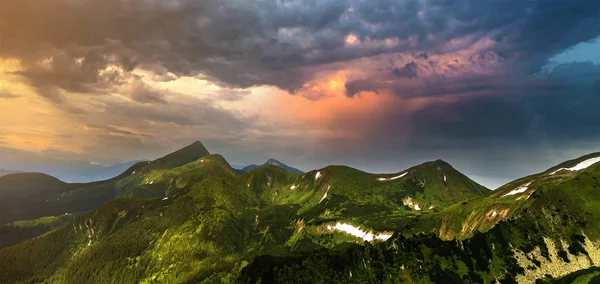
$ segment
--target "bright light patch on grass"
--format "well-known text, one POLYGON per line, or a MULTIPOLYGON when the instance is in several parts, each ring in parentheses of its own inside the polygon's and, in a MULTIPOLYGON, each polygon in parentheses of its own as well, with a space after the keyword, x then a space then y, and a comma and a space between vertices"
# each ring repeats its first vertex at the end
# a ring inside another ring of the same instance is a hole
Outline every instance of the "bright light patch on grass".
POLYGON ((291 191, 292 190, 295 190, 296 189, 296 185, 294 185, 290 186, 291 191))
POLYGON ((409 172, 404 172, 406 173, 400 174, 400 175, 389 178, 377 178, 378 181, 386 181, 398 179, 403 177, 409 172))
POLYGON ((375 240, 385 241, 393 235, 389 233, 380 233, 378 234, 370 232, 363 231, 363 230, 350 224, 342 223, 338 222, 334 226, 328 225, 327 228, 329 230, 335 230, 340 231, 345 233, 362 239, 365 241, 371 242, 375 240))
POLYGON ((525 192, 528 188, 528 186, 532 183, 530 182, 525 185, 517 189, 513 190, 506 194, 501 197, 503 197, 511 195, 514 195, 519 194, 525 192))
POLYGON ((596 163, 600 162, 600 157, 594 157, 596 158, 591 158, 587 160, 583 161, 579 163, 573 167, 569 168, 561 168, 549 174, 549 175, 553 175, 558 172, 562 170, 575 171, 583 170, 583 169, 587 168, 592 165, 596 163))
POLYGON ((420 211, 421 209, 420 205, 418 203, 414 202, 412 198, 410 197, 406 197, 408 198, 403 199, 403 204, 414 210, 420 211))
POLYGON ((168 197, 165 197, 161 199, 164 201, 168 200, 168 197))

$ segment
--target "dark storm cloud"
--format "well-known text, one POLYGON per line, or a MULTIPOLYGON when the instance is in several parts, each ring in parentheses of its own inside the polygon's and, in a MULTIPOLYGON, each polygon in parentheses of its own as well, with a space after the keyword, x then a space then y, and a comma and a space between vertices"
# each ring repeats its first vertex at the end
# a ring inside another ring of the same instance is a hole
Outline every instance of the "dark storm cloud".
POLYGON ((428 59, 429 57, 427 53, 425 52, 426 53, 422 53, 417 55, 413 55, 413 57, 417 58, 428 59))
POLYGON ((355 96, 358 93, 362 91, 375 92, 379 91, 378 90, 378 84, 369 80, 356 80, 352 81, 347 81, 345 84, 346 96, 351 97, 355 96))
POLYGON ((129 95, 134 101, 145 104, 168 104, 165 98, 164 92, 156 90, 151 88, 141 81, 142 80, 137 79, 132 82, 129 86, 129 95))
POLYGON ((544 76, 561 82, 561 88, 550 88, 533 85, 516 95, 501 88, 490 87, 489 96, 477 97, 468 97, 451 104, 435 104, 420 111, 414 115, 411 126, 413 143, 416 147, 480 147, 492 141, 503 141, 503 143, 515 143, 523 146, 541 142, 564 143, 576 140, 600 140, 600 113, 598 109, 600 102, 600 66, 589 63, 574 63, 560 66, 553 72, 544 76), (587 72, 582 72, 582 65, 587 66, 587 72))
POLYGON ((402 78, 410 78, 408 79, 417 78, 418 76, 417 71, 418 65, 414 62, 410 62, 412 63, 408 63, 402 67, 398 68, 393 68, 392 70, 392 74, 397 77, 402 78))
MULTIPOLYGON (((426 1, 333 1, 244 1, 240 0, 176 1, 126 1, 122 0, 90 1, 52 0, 48 1, 18 0, 3 0, 3 17, 2 22, 3 46, 0 56, 21 58, 27 67, 21 74, 42 90, 50 83, 62 89, 83 92, 97 88, 99 83, 114 84, 119 80, 108 75, 98 75, 110 64, 117 64, 127 71, 141 64, 155 63, 177 75, 194 75, 200 73, 210 76, 225 84, 241 87, 269 84, 293 91, 310 77, 293 68, 385 53, 409 51, 426 58, 425 50, 434 53, 451 52, 440 49, 441 43, 468 35, 474 41, 493 32, 497 44, 492 51, 502 57, 531 58, 522 62, 520 68, 526 72, 537 70, 554 53, 579 42, 591 39, 599 34, 597 24, 600 20, 600 1, 448 1, 444 0, 426 1), (351 33, 361 40, 397 39, 401 42, 397 46, 371 47, 347 47, 344 38, 351 33), (49 56, 54 56, 57 51, 67 57, 52 64, 51 72, 40 71, 33 65, 49 56), (69 65, 77 58, 83 58, 86 66, 76 67, 69 65)), ((56 94, 47 94, 50 98, 59 99, 56 94)))

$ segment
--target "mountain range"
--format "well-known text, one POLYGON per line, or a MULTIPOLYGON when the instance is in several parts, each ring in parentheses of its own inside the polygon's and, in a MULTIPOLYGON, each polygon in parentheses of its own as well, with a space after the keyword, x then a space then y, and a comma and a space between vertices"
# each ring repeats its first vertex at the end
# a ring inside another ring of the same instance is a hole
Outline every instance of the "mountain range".
POLYGON ((21 172, 37 172, 47 174, 66 182, 79 183, 96 181, 109 179, 118 175, 139 161, 132 161, 105 166, 89 161, 79 161, 60 159, 57 157, 51 157, 18 150, 5 148, 0 146, 0 176, 10 173, 21 172))
POLYGON ((543 172, 518 179, 492 191, 468 178, 445 161, 436 160, 391 174, 374 174, 343 166, 329 166, 304 173, 272 159, 260 166, 236 170, 219 154, 210 154, 199 141, 157 160, 137 163, 116 177, 94 183, 65 183, 45 174, 29 173, 11 174, 0 178, 0 283, 40 282, 63 283, 330 283, 569 283, 578 279, 600 279, 600 234, 600 152, 562 163, 543 172))

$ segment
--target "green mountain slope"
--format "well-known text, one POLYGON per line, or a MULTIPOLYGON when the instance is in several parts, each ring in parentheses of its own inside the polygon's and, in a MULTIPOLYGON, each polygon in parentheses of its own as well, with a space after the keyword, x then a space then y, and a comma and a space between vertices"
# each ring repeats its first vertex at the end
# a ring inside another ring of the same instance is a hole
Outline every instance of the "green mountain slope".
MULTIPOLYGON (((0 177, 0 193, 2 197, 0 201, 0 224, 17 220, 28 220, 46 216, 59 215, 66 213, 81 212, 97 207, 119 196, 129 194, 127 184, 124 180, 130 180, 133 173, 138 173, 135 177, 139 177, 141 172, 146 173, 153 173, 160 170, 166 170, 187 164, 209 154, 200 142, 195 142, 191 145, 151 162, 141 162, 137 163, 118 176, 107 180, 89 183, 65 183, 48 175, 36 173, 29 173, 13 174, 0 177)), ((138 190, 142 196, 147 195, 153 196, 153 193, 144 193, 144 190, 138 190)), ((152 186, 148 191, 152 191, 152 186)))
POLYGON ((117 182, 118 194, 119 197, 163 197, 211 176, 218 176, 233 177, 239 172, 232 168, 226 160, 222 156, 214 154, 215 155, 208 155, 181 166, 167 169, 157 169, 150 164, 150 167, 144 167, 117 182))
MULTIPOLYGON (((477 231, 485 232, 501 221, 519 217, 524 212, 534 212, 539 219, 551 219, 557 216, 567 216, 572 219, 589 220, 591 215, 600 217, 600 187, 598 183, 598 170, 600 163, 595 163, 584 169, 576 171, 563 170, 555 172, 558 168, 571 167, 595 157, 600 157, 600 153, 594 153, 563 163, 544 172, 519 179, 502 186, 489 194, 472 199, 462 203, 453 205, 441 212, 420 218, 413 230, 417 232, 433 232, 445 239, 462 239, 467 238, 477 231)), ((591 227, 589 233, 598 237, 595 227, 591 227)))
POLYGON ((197 283, 373 283, 384 282, 431 283, 533 283, 537 281, 559 281, 561 277, 593 278, 595 271, 566 275, 600 264, 600 163, 582 164, 600 155, 595 154, 567 162, 542 173, 514 181, 492 192, 474 182, 441 160, 430 162, 393 174, 373 174, 342 166, 330 166, 298 175, 273 165, 262 166, 246 173, 235 171, 220 155, 209 155, 180 166, 167 169, 140 167, 114 182, 121 197, 95 210, 76 216, 44 235, 0 250, 0 279, 9 283, 39 282, 66 283, 197 283))
POLYGON ((233 282, 243 267, 259 255, 266 254, 285 256, 295 252, 332 248, 355 242, 361 242, 366 236, 354 236, 334 228, 354 226, 373 236, 368 241, 383 240, 392 236, 395 222, 406 223, 419 214, 430 214, 434 210, 416 210, 414 205, 405 205, 407 198, 413 197, 415 202, 428 202, 442 208, 447 205, 488 191, 440 161, 425 164, 394 175, 376 175, 341 166, 332 166, 300 175, 295 175, 273 165, 262 166, 248 173, 237 174, 220 155, 210 155, 185 165, 167 170, 141 168, 116 183, 126 190, 124 196, 157 196, 162 198, 152 199, 129 198, 116 200, 93 211, 77 217, 75 221, 40 237, 0 250, 0 278, 16 282, 34 282, 49 279, 53 282, 116 282, 123 283, 146 282, 233 282), (402 178, 387 179, 405 173, 402 178), (33 259, 39 253, 45 257, 33 259))
POLYGON ((0 178, 0 236, 0 246, 4 246, 19 242, 42 234, 55 228, 62 223, 56 222, 49 224, 36 222, 39 218, 47 220, 59 220, 54 217, 83 212, 96 208, 120 196, 161 197, 205 177, 213 175, 233 175, 230 167, 222 157, 210 157, 202 167, 187 163, 198 157, 204 157, 208 153, 201 143, 195 142, 189 146, 151 162, 138 162, 121 174, 108 180, 89 183, 66 183, 45 174, 33 173, 11 174, 0 178), (29 226, 15 226, 11 221, 28 221, 36 225, 29 226), (188 168, 178 167, 187 164, 188 168), (173 179, 164 179, 170 175, 173 179), (167 167, 177 167, 172 169, 167 167), (202 170, 193 170, 197 168, 202 170))
POLYGON ((283 256, 264 255, 257 258, 242 270, 239 280, 243 283, 310 283, 314 282, 337 283, 375 283, 392 281, 422 283, 434 282, 443 283, 570 283, 577 280, 585 283, 598 278, 596 270, 581 270, 600 265, 600 163, 589 164, 585 169, 555 171, 560 168, 571 168, 600 154, 593 154, 567 162, 542 173, 527 177, 508 184, 491 193, 456 204, 436 213, 420 215, 403 228, 405 235, 396 234, 384 243, 294 254, 283 256))

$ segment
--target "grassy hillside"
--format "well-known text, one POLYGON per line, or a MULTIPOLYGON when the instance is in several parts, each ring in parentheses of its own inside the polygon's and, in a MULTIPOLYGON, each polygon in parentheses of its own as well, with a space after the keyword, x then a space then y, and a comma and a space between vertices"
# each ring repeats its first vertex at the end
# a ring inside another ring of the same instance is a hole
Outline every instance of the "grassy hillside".
POLYGON ((82 282, 101 283, 108 279, 118 283, 152 282, 174 283, 181 282, 234 282, 243 267, 259 255, 266 254, 285 256, 295 252, 332 248, 349 243, 362 242, 361 238, 327 228, 341 222, 353 225, 373 234, 392 234, 391 225, 377 220, 392 212, 399 219, 429 213, 405 205, 405 199, 412 196, 417 200, 435 202, 439 207, 487 191, 452 169, 449 165, 436 162, 409 169, 405 180, 397 179, 383 181, 378 179, 395 176, 369 174, 348 167, 332 166, 297 176, 273 165, 260 167, 250 172, 238 175, 220 155, 210 155, 180 167, 165 170, 141 168, 117 182, 118 188, 125 189, 124 196, 160 196, 154 199, 125 198, 115 200, 43 236, 0 250, 0 278, 15 283, 49 279, 53 282, 82 282), (449 187, 456 195, 443 195, 449 187), (45 257, 34 259, 30 256, 42 253, 45 257))
MULTIPOLYGON (((243 269, 239 279, 241 283, 307 283, 319 282, 332 283, 377 283, 394 281, 412 283, 492 283, 496 281, 503 283, 587 283, 599 279, 597 270, 589 267, 600 266, 600 162, 575 172, 564 170, 551 175, 557 168, 510 183, 494 192, 449 206, 442 211, 418 216, 404 228, 403 234, 397 234, 385 242, 335 249, 293 253, 285 256, 261 255, 243 269), (529 188, 517 193, 512 192, 530 182, 529 188)), ((590 156, 566 162, 560 167, 572 167, 590 156)))
MULTIPOLYGON (((137 163, 118 176, 107 180, 89 183, 65 183, 48 175, 37 173, 25 173, 13 174, 0 177, 0 224, 20 220, 30 220, 46 216, 62 215, 66 213, 83 212, 95 208, 112 200, 118 196, 127 195, 136 195, 129 192, 130 188, 124 180, 130 180, 132 175, 139 177, 141 172, 149 174, 160 169, 166 170, 184 165, 209 154, 199 141, 184 148, 151 162, 141 162, 137 163)), ((137 195, 143 196, 156 196, 155 192, 161 192, 154 187, 143 187, 139 184, 135 186, 137 195)))
MULTIPOLYGON (((576 271, 600 265, 600 163, 578 170, 549 171, 512 182, 492 192, 472 181, 443 161, 429 162, 394 174, 371 174, 343 166, 330 166, 299 175, 290 173, 274 165, 261 166, 247 173, 236 172, 220 155, 209 155, 180 166, 167 169, 142 166, 114 182, 121 197, 95 210, 82 214, 41 236, 0 250, 0 279, 9 283, 49 282, 58 283, 197 283, 257 283, 366 283, 389 282, 426 283, 431 282, 454 283, 534 283, 536 279, 554 280, 576 271)), ((586 159, 576 159, 561 166, 571 168, 586 159)))
POLYGON ((0 248, 9 246, 20 242, 29 239, 39 236, 45 233, 58 228, 74 219, 74 215, 70 214, 64 214, 66 215, 53 216, 49 216, 27 221, 17 221, 1 225, 0 226, 0 248))

